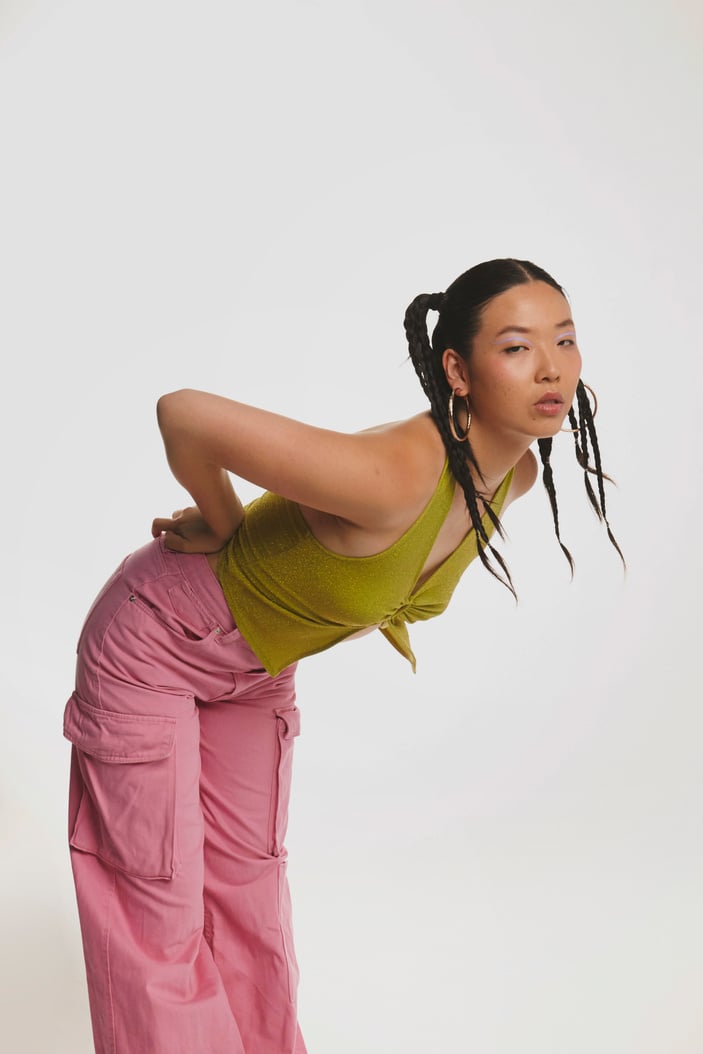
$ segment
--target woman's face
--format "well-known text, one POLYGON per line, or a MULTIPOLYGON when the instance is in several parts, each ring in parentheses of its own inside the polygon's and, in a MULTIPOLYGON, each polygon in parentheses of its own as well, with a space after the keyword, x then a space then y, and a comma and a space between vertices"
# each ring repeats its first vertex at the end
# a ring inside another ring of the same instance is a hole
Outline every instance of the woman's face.
POLYGON ((472 352, 467 363, 452 351, 445 352, 445 368, 451 388, 469 396, 474 421, 490 428, 536 438, 552 436, 561 428, 574 396, 581 369, 581 358, 568 302, 560 292, 544 282, 533 281, 515 287, 493 298, 483 310, 480 329, 474 339, 472 352))

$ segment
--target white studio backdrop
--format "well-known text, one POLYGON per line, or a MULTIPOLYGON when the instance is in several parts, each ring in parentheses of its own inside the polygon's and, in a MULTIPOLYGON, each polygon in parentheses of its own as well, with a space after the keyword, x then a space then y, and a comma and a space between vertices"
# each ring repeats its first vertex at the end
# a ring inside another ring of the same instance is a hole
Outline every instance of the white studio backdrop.
POLYGON ((486 1054, 701 1054, 703 950, 699 653, 700 391, 701 8, 693 2, 486 3, 402 0, 229 2, 165 0, 0 0, 0 335, 3 365, 2 688, 5 701, 1 772, 3 1047, 25 1054, 89 1054, 91 1045, 79 933, 64 837, 69 746, 61 737, 62 707, 72 687, 74 641, 93 595, 124 554, 147 540, 150 520, 185 502, 163 459, 153 408, 160 393, 185 386, 218 392, 324 426, 353 430, 423 410, 423 397, 406 356, 401 317, 417 292, 438 290, 479 260, 508 255, 533 259, 566 285, 580 337, 586 381, 597 390, 604 464, 620 485, 608 491, 611 520, 629 561, 628 579, 589 509, 566 435, 555 456, 564 538, 577 559, 573 584, 557 545, 541 486, 506 515, 506 555, 520 595, 519 605, 478 566, 471 569, 444 618, 413 628, 418 675, 377 634, 301 663, 298 698, 303 714, 288 844, 302 982, 299 1011, 310 1054, 410 1054, 449 1050, 486 1054))

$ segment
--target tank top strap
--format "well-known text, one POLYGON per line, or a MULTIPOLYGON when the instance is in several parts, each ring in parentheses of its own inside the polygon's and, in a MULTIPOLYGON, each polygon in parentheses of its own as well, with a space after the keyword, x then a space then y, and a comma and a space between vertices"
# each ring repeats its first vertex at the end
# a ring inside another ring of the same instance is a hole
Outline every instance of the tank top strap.
POLYGON ((428 503, 414 522, 398 540, 388 549, 389 555, 392 551, 394 560, 401 559, 406 554, 423 567, 451 507, 453 501, 456 481, 450 468, 448 458, 445 458, 444 466, 436 487, 428 503))

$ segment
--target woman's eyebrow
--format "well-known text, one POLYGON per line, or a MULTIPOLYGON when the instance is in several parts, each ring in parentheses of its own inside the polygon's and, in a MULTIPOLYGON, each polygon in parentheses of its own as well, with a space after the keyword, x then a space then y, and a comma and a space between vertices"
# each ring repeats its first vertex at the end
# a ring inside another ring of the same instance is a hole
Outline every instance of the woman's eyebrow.
MULTIPOLYGON (((526 334, 532 331, 528 328, 515 325, 509 325, 500 330, 496 335, 498 337, 509 332, 513 332, 526 334)), ((569 318, 555 324, 555 329, 569 325, 574 326, 574 321, 569 318)))

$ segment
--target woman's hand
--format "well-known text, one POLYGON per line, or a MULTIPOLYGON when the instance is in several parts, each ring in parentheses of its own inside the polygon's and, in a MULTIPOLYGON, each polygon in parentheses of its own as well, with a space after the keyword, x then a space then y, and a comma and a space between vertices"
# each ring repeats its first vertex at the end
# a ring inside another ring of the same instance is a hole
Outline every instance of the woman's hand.
POLYGON ((166 547, 177 552, 207 554, 215 553, 222 549, 228 540, 217 535, 205 520, 197 507, 188 507, 181 510, 176 510, 170 518, 155 518, 152 524, 151 533, 154 538, 163 535, 166 547))

